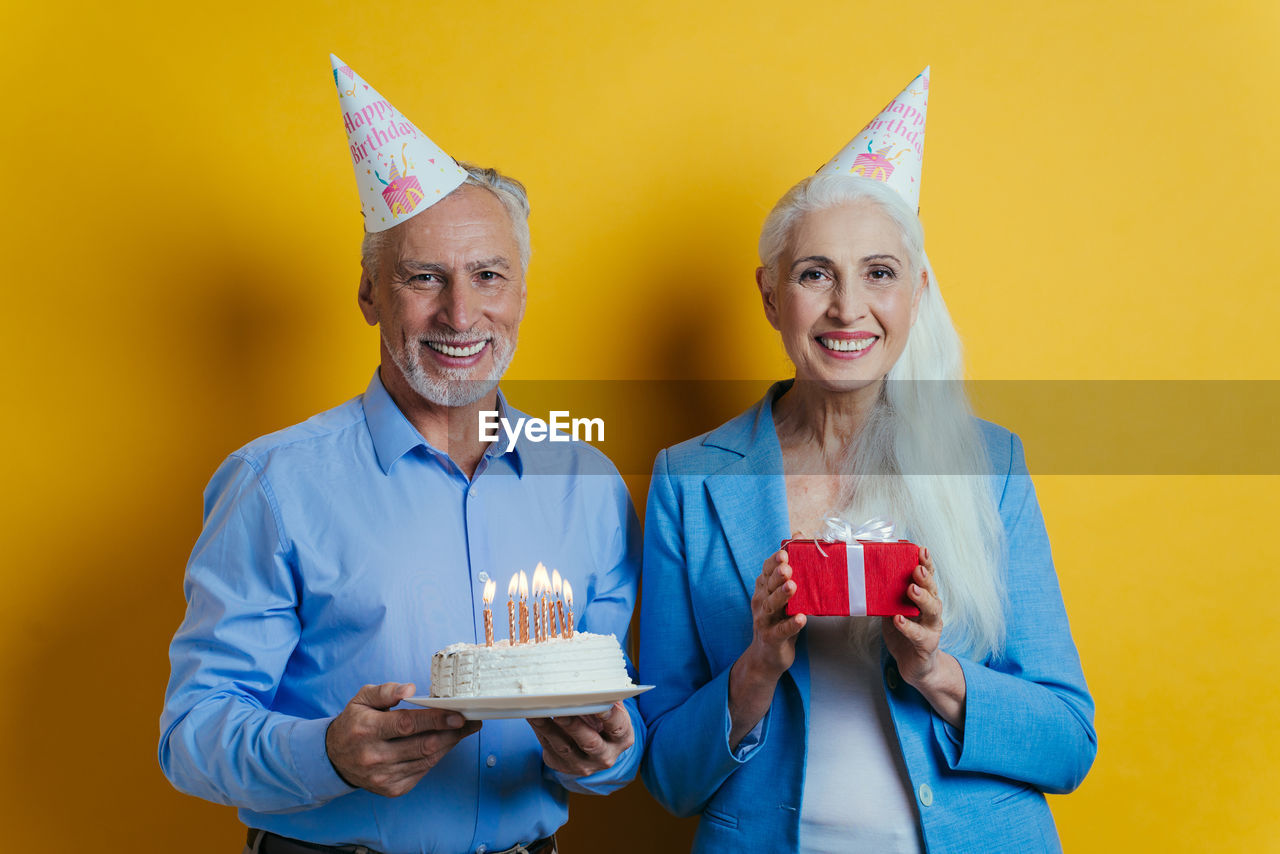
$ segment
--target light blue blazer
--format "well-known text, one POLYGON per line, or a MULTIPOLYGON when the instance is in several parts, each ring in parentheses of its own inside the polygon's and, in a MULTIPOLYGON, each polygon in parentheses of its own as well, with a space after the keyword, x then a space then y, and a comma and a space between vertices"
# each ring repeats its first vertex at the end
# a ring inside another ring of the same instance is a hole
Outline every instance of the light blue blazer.
MULTIPOLYGON (((702 814, 694 845, 695 852, 798 852, 808 735, 810 679, 805 632, 801 633, 793 666, 780 681, 756 744, 728 745, 728 679, 731 666, 752 640, 750 596, 763 562, 790 534, 781 453, 772 417, 772 402, 785 386, 779 384, 753 408, 715 430, 660 452, 655 463, 645 523, 639 668, 642 682, 657 687, 638 699, 650 736, 642 771, 648 789, 669 811, 682 816, 702 814)), ((900 679, 893 661, 882 649, 883 685, 916 802, 923 842, 930 852, 1061 851, 1044 792, 1065 793, 1078 787, 1096 756, 1093 708, 1070 633, 1044 526, 1018 438, 1005 429, 982 421, 995 492, 1007 539, 1006 579, 1010 602, 1005 651, 998 661, 975 661, 958 656, 966 681, 967 696, 963 736, 937 716, 920 694, 900 679)))

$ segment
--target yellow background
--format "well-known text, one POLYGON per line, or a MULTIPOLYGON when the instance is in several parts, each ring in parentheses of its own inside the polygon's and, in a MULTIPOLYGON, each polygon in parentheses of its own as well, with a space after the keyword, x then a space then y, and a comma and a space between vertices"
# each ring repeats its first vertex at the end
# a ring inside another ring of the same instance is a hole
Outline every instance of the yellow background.
MULTIPOLYGON (((221 457, 251 438, 332 406, 362 390, 376 361, 376 339, 355 308, 360 218, 326 54, 336 52, 453 155, 502 168, 527 182, 534 205, 529 307, 512 378, 766 378, 784 376, 788 367, 753 293, 754 242, 765 211, 789 185, 821 164, 928 62, 934 66, 922 200, 930 254, 966 345, 971 376, 984 379, 1278 379, 1277 194, 1280 5, 1273 2, 1028 4, 794 2, 601 4, 597 2, 291 3, 6 3, 2 12, 4 197, 2 244, 9 304, 3 319, 4 595, 0 597, 0 792, 7 848, 45 850, 237 852, 242 833, 232 811, 175 793, 160 774, 154 754, 169 638, 182 614, 181 571, 200 524, 200 492, 221 457)), ((1080 791, 1051 801, 1068 851, 1279 851, 1280 739, 1274 477, 1044 476, 1037 481, 1076 638, 1098 707, 1099 759, 1080 791)), ((638 784, 609 800, 574 801, 568 851, 679 851, 692 825, 665 818, 638 784)))

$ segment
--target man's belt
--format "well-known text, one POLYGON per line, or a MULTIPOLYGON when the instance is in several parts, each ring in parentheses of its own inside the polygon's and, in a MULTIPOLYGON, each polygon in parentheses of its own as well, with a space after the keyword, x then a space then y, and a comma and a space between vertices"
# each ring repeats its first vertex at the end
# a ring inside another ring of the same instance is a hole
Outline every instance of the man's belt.
MULTIPOLYGON (((379 852, 364 846, 352 845, 329 846, 293 839, 255 828, 249 828, 247 842, 249 851, 258 854, 379 854, 379 852)), ((554 835, 523 845, 517 845, 507 850, 490 852, 490 854, 558 854, 554 835)))

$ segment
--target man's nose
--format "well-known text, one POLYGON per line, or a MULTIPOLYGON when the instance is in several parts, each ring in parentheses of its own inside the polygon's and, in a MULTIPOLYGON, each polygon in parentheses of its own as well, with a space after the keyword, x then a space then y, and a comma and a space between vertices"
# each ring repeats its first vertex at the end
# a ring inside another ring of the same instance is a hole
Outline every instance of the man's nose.
POLYGON ((474 325, 479 315, 479 296, 469 282, 463 281, 450 283, 443 292, 441 310, 443 320, 455 331, 466 331, 474 325))

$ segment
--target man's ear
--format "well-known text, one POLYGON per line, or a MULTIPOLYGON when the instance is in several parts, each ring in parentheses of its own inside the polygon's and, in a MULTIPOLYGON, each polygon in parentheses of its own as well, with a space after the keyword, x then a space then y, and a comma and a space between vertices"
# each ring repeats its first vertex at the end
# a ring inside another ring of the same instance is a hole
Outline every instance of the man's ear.
POLYGON ((376 326, 379 321, 377 309, 374 299, 375 284, 368 270, 362 264, 360 281, 358 291, 358 301, 361 311, 369 325, 376 326))
POLYGON ((780 330, 778 314, 776 286, 770 279, 766 268, 762 266, 757 268, 755 276, 757 285, 761 295, 764 311, 769 322, 775 330, 780 330))

